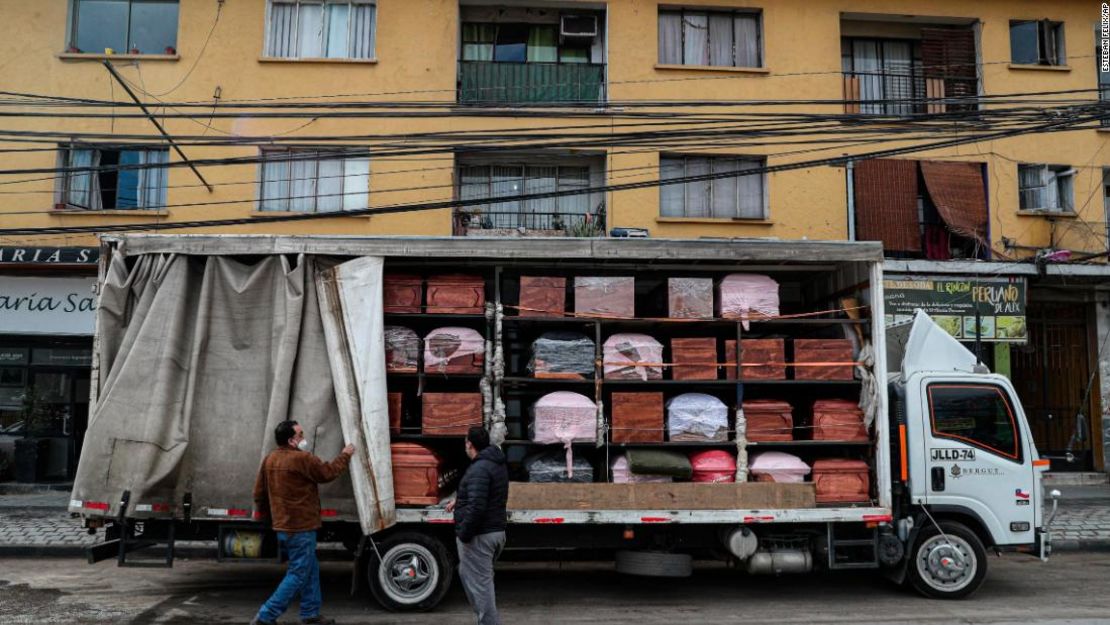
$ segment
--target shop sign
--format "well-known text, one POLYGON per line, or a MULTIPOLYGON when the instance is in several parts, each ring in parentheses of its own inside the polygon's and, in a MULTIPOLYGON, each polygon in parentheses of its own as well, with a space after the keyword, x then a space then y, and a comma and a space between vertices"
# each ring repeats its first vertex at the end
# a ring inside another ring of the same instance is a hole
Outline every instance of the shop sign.
POLYGON ((43 247, 32 246, 28 247, 0 247, 0 265, 96 265, 99 259, 99 248, 77 247, 43 247))
POLYGON ((0 276, 0 334, 75 335, 93 335, 96 296, 93 291, 96 281, 93 277, 84 278, 68 277, 64 278, 0 276))
POLYGON ((887 325, 910 320, 916 308, 928 313, 936 323, 957 339, 970 342, 977 338, 977 312, 978 316, 978 338, 983 341, 1024 343, 1029 339, 1026 321, 1026 303, 1027 285, 1024 277, 982 277, 914 276, 887 276, 884 280, 885 302, 885 321, 887 325))

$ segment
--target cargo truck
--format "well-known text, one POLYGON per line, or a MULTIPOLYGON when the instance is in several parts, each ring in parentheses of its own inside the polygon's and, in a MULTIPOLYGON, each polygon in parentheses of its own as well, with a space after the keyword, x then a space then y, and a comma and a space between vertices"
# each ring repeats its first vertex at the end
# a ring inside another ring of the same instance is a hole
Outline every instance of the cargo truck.
POLYGON ((446 510, 455 476, 465 468, 462 439, 470 412, 493 433, 513 466, 506 557, 608 559, 624 574, 685 575, 695 559, 723 559, 752 574, 802 573, 820 569, 873 569, 930 597, 957 598, 973 593, 986 579, 988 551, 1049 556, 1051 519, 1042 516, 1041 473, 1049 464, 1038 456, 1020 401, 1007 377, 987 372, 971 352, 922 314, 888 330, 884 313, 882 248, 876 243, 708 239, 704 240, 176 235, 123 235, 102 240, 91 415, 70 506, 92 531, 102 527, 106 539, 90 549, 90 562, 112 557, 126 566, 140 549, 158 547, 170 566, 176 540, 215 540, 219 558, 274 557, 273 539, 252 505, 251 490, 259 462, 273 446, 271 430, 282 419, 298 419, 318 456, 331 457, 348 441, 358 448, 349 477, 322 488, 322 540, 342 541, 354 554, 355 583, 390 610, 428 610, 441 601, 454 577, 453 518, 446 510), (616 458, 645 448, 690 454, 715 448, 731 459, 724 482, 612 483, 616 458), (716 286, 733 275, 769 277, 778 287, 778 311, 735 315, 696 297, 709 312, 677 318, 675 281, 689 279, 716 286), (698 442, 664 431, 663 416, 629 403, 631 394, 665 402, 694 390, 728 408, 727 430, 698 442), (545 447, 534 423, 540 400, 553 392, 574 392, 596 405, 590 435, 545 447), (554 330, 593 341, 593 371, 541 377, 530 348, 554 330), (605 341, 623 332, 652 336, 661 347, 661 363, 632 362, 653 375, 610 376, 605 341), (521 465, 536 452, 552 450, 593 473, 589 480, 532 481, 521 465), (745 409, 762 399, 786 403, 794 421, 784 436, 761 437, 747 427, 745 409), (482 340, 461 369, 429 367, 438 353, 430 338, 445 327, 482 340), (823 400, 858 405, 860 436, 818 435, 816 408, 823 400), (807 480, 790 483, 750 471, 758 455, 770 451, 785 453, 814 470, 807 480), (592 277, 631 286, 616 313, 586 309, 592 277), (851 342, 850 359, 802 362, 804 341, 851 342), (703 375, 680 375, 678 340, 694 338, 713 351, 696 364, 703 375), (401 326, 420 340, 407 369, 384 337, 401 326), (631 416, 661 420, 647 438, 622 436, 619 420, 631 416), (749 362, 753 337, 791 345, 770 361, 749 362), (864 471, 817 470, 847 463, 864 471))

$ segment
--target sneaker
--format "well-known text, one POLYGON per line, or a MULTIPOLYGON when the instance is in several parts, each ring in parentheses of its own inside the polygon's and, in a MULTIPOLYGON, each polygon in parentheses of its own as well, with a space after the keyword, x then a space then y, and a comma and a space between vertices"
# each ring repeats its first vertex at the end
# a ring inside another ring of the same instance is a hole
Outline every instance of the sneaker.
POLYGON ((257 616, 250 621, 250 625, 276 625, 276 622, 268 621, 263 620, 257 616))
POLYGON ((300 620, 303 625, 336 625, 335 619, 333 619, 319 615, 315 616, 300 620))

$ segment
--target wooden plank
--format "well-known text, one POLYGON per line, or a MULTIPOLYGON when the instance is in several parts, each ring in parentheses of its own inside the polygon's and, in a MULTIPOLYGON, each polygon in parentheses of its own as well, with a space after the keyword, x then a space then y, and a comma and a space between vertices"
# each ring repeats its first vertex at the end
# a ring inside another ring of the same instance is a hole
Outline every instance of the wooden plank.
POLYGON ((850 76, 844 76, 844 84, 845 114, 858 114, 861 112, 860 99, 860 82, 858 77, 850 76))
POLYGON ((572 484, 537 484, 513 482, 510 486, 508 510, 714 510, 803 509, 816 507, 813 483, 791 484, 746 482, 738 483, 706 483, 572 484))

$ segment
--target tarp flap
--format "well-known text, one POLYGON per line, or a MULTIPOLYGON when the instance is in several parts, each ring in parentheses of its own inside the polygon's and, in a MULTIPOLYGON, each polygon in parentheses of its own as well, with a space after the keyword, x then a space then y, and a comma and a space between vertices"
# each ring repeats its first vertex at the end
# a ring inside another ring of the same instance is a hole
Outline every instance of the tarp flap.
POLYGON ((919 230, 917 161, 889 159, 870 159, 857 162, 853 170, 853 178, 857 240, 881 240, 886 250, 916 252, 921 250, 921 235, 919 230))
POLYGON ((985 190, 983 181, 981 164, 972 162, 954 162, 920 161, 921 169, 929 195, 941 217, 952 231, 962 236, 981 240, 985 239, 988 221, 985 190))
MULTIPOLYGON (((251 510, 253 483, 261 460, 274 446, 273 427, 285 418, 301 422, 314 454, 331 459, 343 446, 312 275, 315 262, 312 258, 272 256, 250 265, 227 258, 147 255, 129 259, 117 253, 107 270, 98 317, 100 376, 99 398, 91 414, 71 499, 77 502, 104 502, 111 505, 105 514, 116 515, 123 491, 130 491, 131 514, 139 504, 169 504, 179 515, 185 493, 191 494, 196 517, 205 517, 209 510, 251 510)), ((357 513, 346 476, 320 489, 324 507, 337 510, 337 518, 351 518, 357 513)))
POLYGON ((319 274, 317 282, 321 295, 320 301, 340 418, 345 438, 355 444, 357 451, 351 466, 351 476, 363 531, 368 534, 387 528, 396 523, 387 403, 382 286, 383 259, 379 257, 363 257, 339 265, 319 274))

